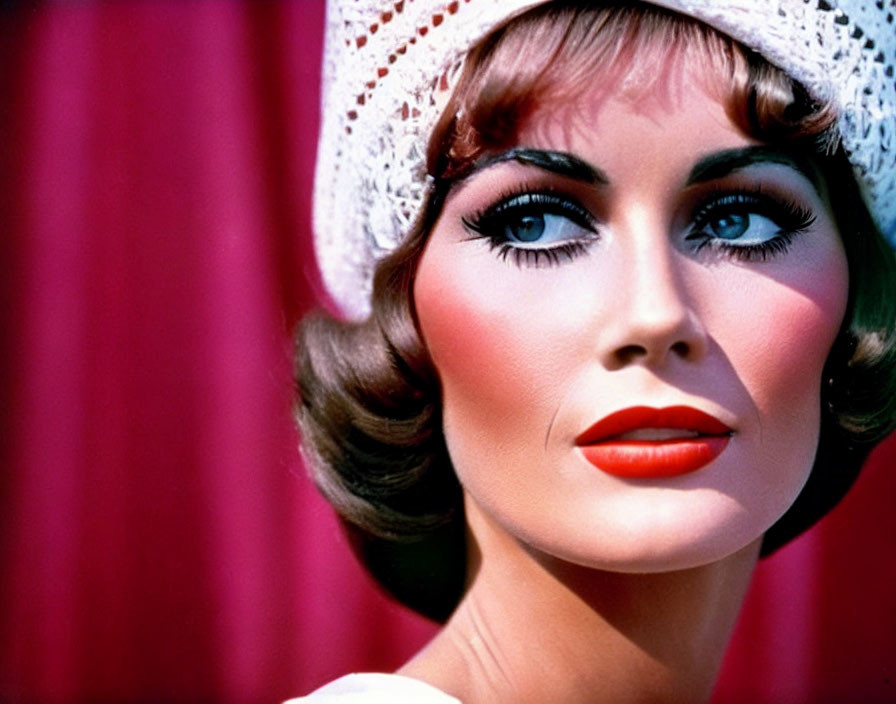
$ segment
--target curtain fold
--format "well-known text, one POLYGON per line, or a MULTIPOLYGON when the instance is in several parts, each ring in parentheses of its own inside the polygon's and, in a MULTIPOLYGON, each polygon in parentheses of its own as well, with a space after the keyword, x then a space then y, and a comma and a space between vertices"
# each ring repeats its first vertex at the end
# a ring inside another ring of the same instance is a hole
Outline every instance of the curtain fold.
MULTIPOLYGON (((304 476, 292 422, 291 333, 299 317, 321 297, 310 237, 310 196, 317 136, 323 2, 152 1, 146 2, 46 4, 1 10, 0 217, 5 254, 0 262, 3 377, 0 498, 0 702, 270 702, 297 695, 349 670, 395 668, 434 633, 434 627, 384 598, 354 564, 331 512, 304 476)), ((761 565, 725 665, 717 702, 896 701, 895 445, 892 439, 876 453, 848 499, 821 526, 761 565)))

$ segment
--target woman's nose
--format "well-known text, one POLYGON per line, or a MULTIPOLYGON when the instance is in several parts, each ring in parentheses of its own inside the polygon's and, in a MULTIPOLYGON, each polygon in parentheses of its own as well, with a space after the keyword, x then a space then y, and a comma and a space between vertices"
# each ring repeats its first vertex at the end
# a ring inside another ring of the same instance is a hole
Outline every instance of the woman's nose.
POLYGON ((693 362, 703 358, 708 346, 708 334, 685 286, 685 271, 680 256, 665 239, 663 245, 633 246, 618 280, 614 300, 617 304, 600 336, 600 352, 604 366, 611 370, 634 364, 662 367, 672 359, 693 362))

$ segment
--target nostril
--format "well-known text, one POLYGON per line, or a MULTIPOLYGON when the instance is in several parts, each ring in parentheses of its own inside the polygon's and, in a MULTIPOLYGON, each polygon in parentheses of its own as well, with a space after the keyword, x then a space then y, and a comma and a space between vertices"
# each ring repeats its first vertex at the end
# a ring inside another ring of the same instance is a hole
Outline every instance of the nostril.
POLYGON ((640 358, 647 356, 648 353, 646 348, 642 346, 633 344, 624 346, 616 350, 615 356, 621 365, 626 365, 631 363, 640 358))
POLYGON ((682 358, 687 358, 690 354, 691 350, 690 345, 686 342, 682 341, 678 341, 671 346, 670 350, 677 355, 682 358))
MULTIPOLYGON (((621 347, 615 351, 615 356, 616 360, 619 365, 624 366, 638 361, 650 357, 651 353, 646 346, 631 344, 621 347)), ((682 359, 688 359, 692 353, 692 347, 687 341, 677 341, 666 349, 672 353, 682 359)))

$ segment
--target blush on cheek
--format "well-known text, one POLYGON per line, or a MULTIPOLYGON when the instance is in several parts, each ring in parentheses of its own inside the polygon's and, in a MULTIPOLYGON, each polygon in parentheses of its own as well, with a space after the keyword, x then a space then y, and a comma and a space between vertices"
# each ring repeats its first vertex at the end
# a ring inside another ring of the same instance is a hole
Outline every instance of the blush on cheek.
POLYGON ((488 485, 503 495, 514 480, 539 452, 564 389, 563 375, 571 360, 566 340, 557 330, 557 300, 545 294, 542 286, 521 285, 516 271, 507 272, 492 266, 477 267, 473 256, 461 266, 441 266, 438 256, 423 261, 418 274, 415 296, 419 325, 441 383, 444 434, 453 465, 465 487, 488 485), (482 466, 515 466, 514 474, 475 471, 482 466))
POLYGON ((441 291, 425 285, 425 281, 416 290, 416 304, 424 341, 439 375, 446 395, 473 394, 483 399, 501 394, 501 385, 498 381, 515 363, 514 341, 507 326, 481 306, 471 305, 456 289, 441 291))
POLYGON ((750 324, 763 331, 761 348, 752 351, 753 359, 744 363, 754 369, 750 376, 755 386, 753 392, 756 403, 767 410, 791 408, 793 414, 803 415, 800 408, 817 413, 823 368, 844 318, 847 295, 847 273, 834 267, 829 275, 802 289, 782 287, 767 299, 758 292, 754 299, 755 309, 767 311, 763 320, 755 320, 750 324))
POLYGON ((520 392, 524 398, 527 392, 522 379, 533 377, 532 366, 542 356, 540 348, 546 337, 539 313, 521 291, 526 289, 513 283, 513 274, 497 266, 495 256, 483 247, 478 251, 471 247, 460 262, 456 261, 457 242, 433 240, 425 253, 418 269, 414 292, 417 315, 423 338, 441 380, 445 402, 473 396, 481 404, 511 400, 507 396, 520 392))
POLYGON ((799 354, 800 350, 809 359, 825 361, 842 324, 845 314, 848 295, 848 274, 844 255, 840 254, 839 266, 831 264, 822 275, 814 277, 812 284, 801 290, 797 288, 779 309, 779 320, 777 324, 782 333, 782 339, 789 345, 796 347, 792 354, 799 354))

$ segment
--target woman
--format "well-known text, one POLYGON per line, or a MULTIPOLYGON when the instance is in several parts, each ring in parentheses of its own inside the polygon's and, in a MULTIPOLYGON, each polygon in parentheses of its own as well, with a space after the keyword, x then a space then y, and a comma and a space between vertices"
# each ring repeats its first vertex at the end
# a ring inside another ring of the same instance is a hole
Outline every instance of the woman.
POLYGON ((451 3, 433 13, 397 3, 371 23, 359 21, 354 4, 333 12, 330 48, 326 103, 353 102, 321 138, 317 228, 323 274, 352 324, 319 316, 304 323, 299 343, 300 422, 315 480, 352 529, 358 551, 372 573, 403 602, 447 622, 441 633, 397 674, 340 679, 311 697, 314 702, 356 693, 365 700, 496 702, 699 701, 707 699, 756 560, 811 525, 844 494, 870 448, 895 425, 894 262, 880 231, 896 236, 892 12, 844 3, 688 3, 688 16, 650 5, 566 2, 485 4, 451 3), (364 284, 379 252, 392 249, 377 265, 369 318, 364 284), (357 207, 334 207, 348 193, 357 194, 357 207), (425 179, 415 168, 427 142, 425 179), (461 36, 482 37, 467 51, 461 36))

